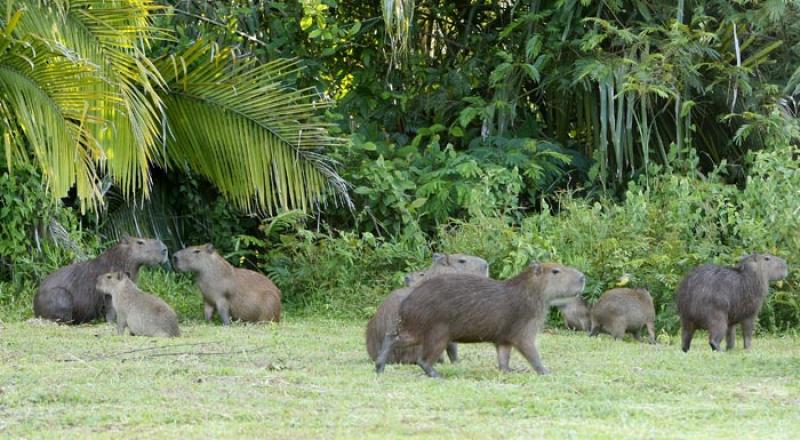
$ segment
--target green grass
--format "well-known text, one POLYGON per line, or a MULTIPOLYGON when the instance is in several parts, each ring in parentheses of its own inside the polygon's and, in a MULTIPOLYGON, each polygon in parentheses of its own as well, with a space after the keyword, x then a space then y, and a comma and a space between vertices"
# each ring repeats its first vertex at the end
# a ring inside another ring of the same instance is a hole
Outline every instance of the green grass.
POLYGON ((363 349, 361 323, 289 318, 279 325, 235 325, 229 328, 199 323, 183 323, 183 337, 171 340, 116 336, 108 324, 68 327, 35 320, 0 324, 0 437, 47 438, 79 437, 186 438, 196 437, 343 438, 395 438, 408 435, 433 438, 545 437, 550 438, 796 438, 800 429, 800 339, 796 337, 758 337, 751 352, 711 353, 700 334, 688 356, 675 345, 650 345, 561 331, 546 331, 539 338, 540 351, 551 376, 533 375, 518 353, 512 354, 512 366, 521 372, 501 375, 495 368, 494 349, 488 344, 461 345, 462 362, 438 366, 445 380, 425 379, 417 366, 388 366, 384 375, 377 379, 363 349))

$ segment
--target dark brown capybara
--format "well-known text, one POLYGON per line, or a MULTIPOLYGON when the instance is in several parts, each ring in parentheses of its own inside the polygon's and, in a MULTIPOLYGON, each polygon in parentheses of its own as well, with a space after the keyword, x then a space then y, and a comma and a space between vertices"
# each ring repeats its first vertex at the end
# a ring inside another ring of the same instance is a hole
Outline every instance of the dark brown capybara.
POLYGON ((768 282, 785 278, 788 274, 788 267, 785 260, 769 254, 752 254, 743 257, 737 266, 729 267, 707 264, 696 268, 683 279, 677 293, 677 305, 682 327, 682 351, 689 352, 694 330, 705 329, 709 331, 709 343, 713 351, 719 351, 722 338, 726 337, 726 344, 728 351, 735 346, 735 324, 741 324, 745 350, 750 347, 755 321, 764 299, 768 293, 768 282))
POLYGON ((211 320, 216 309, 224 325, 229 325, 232 319, 250 322, 272 321, 279 322, 281 310, 281 292, 271 280, 262 274, 251 270, 236 268, 219 255, 211 244, 185 248, 173 255, 173 262, 176 269, 185 272, 191 272, 196 275, 195 280, 202 293, 204 300, 204 313, 206 321, 211 320))
POLYGON ((560 301, 550 304, 558 308, 563 317, 565 326, 568 330, 585 331, 589 331, 591 327, 590 314, 590 309, 587 302, 582 298, 569 298, 564 301, 560 301))
POLYGON ((112 272, 99 276, 96 285, 96 289, 103 294, 110 296, 116 313, 117 330, 119 335, 124 334, 125 327, 130 330, 131 335, 158 337, 176 337, 180 335, 177 316, 173 309, 161 299, 140 290, 127 275, 122 272, 112 272))
POLYGON ((542 365, 535 343, 536 335, 544 320, 549 302, 558 298, 580 295, 585 285, 585 275, 573 268, 551 263, 532 263, 518 275, 505 281, 498 281, 474 275, 456 274, 434 277, 418 285, 401 304, 398 330, 393 334, 387 334, 376 362, 376 372, 382 374, 389 354, 396 344, 402 346, 422 344, 422 353, 417 363, 429 377, 440 377, 432 364, 440 357, 448 342, 468 343, 489 342, 496 344, 499 370, 509 371, 509 359, 512 346, 521 352, 538 374, 547 374, 547 369, 542 365))
MULTIPOLYGON (((461 254, 446 254, 436 253, 433 258, 433 264, 426 270, 408 274, 405 278, 406 287, 394 291, 384 300, 368 323, 366 331, 366 347, 371 360, 376 360, 386 334, 391 331, 399 318, 399 308, 402 301, 411 291, 414 286, 431 277, 451 273, 464 273, 487 277, 489 265, 485 260, 479 257, 461 254)), ((397 348, 392 351, 387 359, 387 363, 416 363, 421 351, 421 347, 416 346, 401 348, 397 348)), ((457 348, 455 343, 450 343, 446 349, 451 362, 457 361, 457 348)))
POLYGON ((115 314, 110 300, 96 290, 96 281, 100 275, 110 272, 120 271, 129 273, 132 280, 137 280, 140 267, 144 265, 157 265, 167 262, 167 248, 160 240, 132 237, 125 235, 113 246, 94 259, 65 266, 49 275, 41 284, 34 298, 34 310, 35 316, 64 323, 78 324, 91 321, 103 316, 110 322, 114 321, 115 314))
POLYGON ((622 339, 626 331, 633 331, 636 340, 640 342, 642 328, 646 326, 648 333, 648 343, 655 344, 655 330, 654 326, 655 316, 654 304, 650 294, 645 288, 615 288, 605 292, 594 305, 591 310, 591 336, 595 336, 602 331, 609 333, 616 339, 622 339))

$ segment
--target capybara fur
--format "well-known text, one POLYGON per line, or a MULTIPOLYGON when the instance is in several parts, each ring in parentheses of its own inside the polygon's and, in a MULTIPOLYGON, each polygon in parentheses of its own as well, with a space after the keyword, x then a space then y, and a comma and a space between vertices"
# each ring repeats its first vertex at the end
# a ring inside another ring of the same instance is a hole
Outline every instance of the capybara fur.
POLYGON ((173 309, 161 299, 140 290, 127 275, 122 272, 112 272, 100 276, 97 280, 96 287, 98 292, 111 297, 116 314, 117 333, 122 336, 126 327, 132 335, 158 337, 176 337, 180 335, 177 316, 173 309))
POLYGON ((490 342, 496 345, 499 369, 503 371, 509 371, 509 359, 512 346, 520 351, 537 373, 546 375, 547 371, 542 364, 535 343, 536 334, 542 325, 551 300, 580 294, 585 286, 585 276, 576 269, 552 263, 533 263, 515 277, 504 281, 498 281, 479 276, 463 274, 452 274, 430 278, 419 285, 401 302, 398 329, 394 334, 387 334, 376 362, 376 372, 382 373, 389 354, 395 346, 422 344, 422 353, 417 363, 429 377, 440 377, 433 367, 434 362, 440 357, 448 342, 467 343, 490 342))
POLYGON ((729 267, 707 264, 696 268, 683 279, 677 291, 677 305, 682 327, 682 351, 689 352, 694 330, 705 329, 709 331, 709 343, 713 351, 719 351, 722 338, 726 337, 726 349, 731 350, 735 344, 735 324, 741 324, 745 350, 750 347, 756 317, 768 292, 768 282, 785 278, 788 274, 788 267, 785 260, 769 254, 752 254, 742 258, 737 266, 729 267))
POLYGON ((224 325, 229 325, 232 319, 250 322, 272 321, 279 322, 281 310, 281 292, 269 278, 251 270, 235 268, 216 252, 211 244, 186 248, 174 254, 173 261, 175 268, 181 271, 194 273, 196 282, 202 293, 204 300, 204 315, 206 320, 211 320, 216 309, 224 325))
POLYGON ((76 263, 63 267, 49 275, 41 284, 34 298, 34 313, 38 317, 65 323, 77 324, 91 321, 104 316, 111 323, 114 319, 114 311, 110 301, 96 290, 96 283, 99 276, 105 273, 119 271, 129 273, 132 280, 137 280, 141 265, 157 265, 167 262, 167 248, 160 240, 123 236, 120 241, 92 260, 76 263))
POLYGON ((650 294, 645 288, 615 288, 605 292, 594 305, 591 310, 591 336, 595 336, 602 331, 609 333, 616 339, 622 339, 626 331, 632 331, 636 340, 640 342, 642 329, 646 326, 648 333, 648 343, 655 344, 655 331, 654 327, 655 315, 654 303, 650 294))
MULTIPOLYGON (((431 277, 449 273, 465 273, 488 277, 488 263, 480 257, 460 254, 446 254, 436 253, 433 258, 433 263, 427 270, 410 273, 406 275, 405 280, 406 287, 395 290, 387 297, 370 320, 366 330, 366 345, 368 354, 372 360, 376 360, 382 343, 387 333, 392 331, 399 317, 399 310, 400 304, 416 285, 431 277)), ((391 352, 386 362, 390 363, 416 363, 422 349, 418 345, 403 348, 397 348, 391 352)), ((448 356, 454 363, 457 359, 457 349, 455 344, 450 344, 447 348, 448 356)))
POLYGON ((590 331, 590 310, 588 305, 583 298, 572 298, 566 302, 557 306, 563 317, 566 328, 570 330, 583 331, 590 331))

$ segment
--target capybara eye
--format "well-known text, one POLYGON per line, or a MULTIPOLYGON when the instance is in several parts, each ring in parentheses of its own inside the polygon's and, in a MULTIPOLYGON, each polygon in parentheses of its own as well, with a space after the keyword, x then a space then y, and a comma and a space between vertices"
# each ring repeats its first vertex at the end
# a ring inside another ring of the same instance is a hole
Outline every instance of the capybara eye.
POLYGON ((198 254, 201 252, 198 250, 194 250, 193 252, 194 254, 198 254))
POLYGON ((767 261, 771 260, 770 259, 770 257, 765 257, 764 259, 767 261))
POLYGON ((464 259, 459 259, 458 262, 464 264, 462 263, 466 263, 466 260, 464 259))
POLYGON ((144 244, 144 241, 142 240, 137 240, 137 244, 142 245, 144 244))
POLYGON ((552 273, 555 274, 556 274, 560 273, 560 269, 552 269, 552 273))

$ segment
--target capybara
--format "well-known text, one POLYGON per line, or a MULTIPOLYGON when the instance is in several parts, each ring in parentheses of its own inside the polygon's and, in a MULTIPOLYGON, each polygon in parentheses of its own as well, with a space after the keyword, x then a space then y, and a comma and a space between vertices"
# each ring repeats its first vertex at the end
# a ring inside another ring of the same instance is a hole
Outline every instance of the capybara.
POLYGON ((586 301, 582 298, 571 298, 564 302, 556 304, 556 306, 562 314, 566 328, 570 330, 585 331, 590 331, 590 310, 586 301))
POLYGON ((108 272, 121 271, 129 273, 132 280, 137 280, 141 265, 155 265, 167 262, 167 248, 160 240, 132 237, 125 235, 113 246, 94 259, 65 266, 49 275, 41 284, 34 298, 34 312, 37 317, 72 324, 88 322, 103 316, 111 323, 114 319, 114 311, 110 301, 103 295, 96 291, 96 281, 99 276, 108 272))
MULTIPOLYGON (((371 359, 375 361, 380 350, 380 346, 387 332, 391 332, 399 317, 399 308, 402 301, 411 291, 414 286, 431 277, 448 273, 465 273, 488 277, 488 263, 480 257, 460 254, 446 254, 436 253, 433 258, 433 264, 426 270, 407 274, 405 278, 406 287, 395 290, 387 297, 370 320, 366 330, 366 343, 367 351, 371 359)), ((387 359, 387 363, 416 363, 421 351, 419 346, 397 348, 392 351, 387 359)), ((457 360, 457 348, 455 343, 450 343, 447 348, 448 356, 453 363, 457 360)))
POLYGON ((398 330, 386 336, 376 363, 376 372, 383 372, 388 355, 396 344, 403 346, 422 343, 422 354, 416 363, 431 377, 440 377, 433 365, 449 342, 467 343, 490 342, 496 345, 499 370, 509 371, 509 359, 512 346, 518 349, 539 374, 546 374, 548 370, 542 365, 535 343, 535 337, 544 320, 549 302, 554 299, 581 294, 585 284, 585 275, 573 268, 551 263, 532 263, 518 275, 505 281, 498 281, 474 275, 452 274, 430 278, 419 285, 401 303, 398 330))
POLYGON ((735 324, 741 324, 745 350, 750 347, 755 321, 763 301, 768 293, 768 282, 785 278, 788 274, 788 266, 784 259, 768 254, 752 254, 742 258, 737 266, 729 267, 707 264, 696 268, 683 279, 677 293, 677 305, 682 327, 682 351, 689 352, 694 330, 705 329, 709 331, 709 343, 713 351, 719 351, 723 335, 726 339, 727 350, 735 346, 735 324))
POLYGON ((591 310, 591 336, 595 336, 602 331, 609 333, 616 339, 622 339, 626 331, 633 331, 636 340, 640 342, 642 328, 646 326, 648 333, 648 343, 655 344, 655 331, 654 327, 655 315, 654 303, 649 292, 643 288, 615 288, 605 292, 594 305, 591 310))
POLYGON ((124 272, 112 272, 100 276, 96 283, 96 290, 102 294, 110 296, 116 313, 117 330, 119 335, 124 334, 125 327, 130 330, 131 335, 159 337, 175 337, 180 335, 177 316, 173 309, 160 298, 141 291, 124 272))
POLYGON ((271 321, 279 322, 281 310, 281 292, 268 277, 251 270, 236 268, 219 255, 211 244, 186 248, 174 254, 173 261, 175 268, 184 272, 191 272, 196 275, 195 280, 203 295, 205 320, 211 320, 216 309, 224 325, 229 325, 233 319, 251 322, 271 321))

